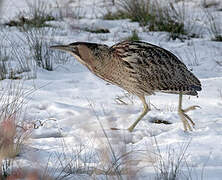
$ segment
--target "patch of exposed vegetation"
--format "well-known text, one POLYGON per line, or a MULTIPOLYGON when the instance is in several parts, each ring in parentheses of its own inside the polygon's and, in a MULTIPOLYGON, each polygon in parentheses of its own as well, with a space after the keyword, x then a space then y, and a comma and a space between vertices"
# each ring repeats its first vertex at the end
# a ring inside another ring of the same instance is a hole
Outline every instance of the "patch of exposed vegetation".
POLYGON ((148 24, 150 13, 150 0, 140 0, 136 1, 132 0, 121 0, 117 5, 117 12, 111 13, 113 12, 108 11, 108 13, 104 15, 104 17, 103 18, 108 20, 121 19, 129 19, 133 21, 134 22, 140 22, 138 23, 142 26, 146 26, 148 24))
POLYGON ((133 30, 131 36, 128 37, 127 40, 134 41, 139 41, 140 39, 138 34, 136 30, 133 30))
POLYGON ((119 10, 120 11, 114 12, 108 11, 107 13, 103 15, 103 19, 106 20, 115 20, 126 19, 130 19, 130 17, 126 14, 123 12, 119 10))
POLYGON ((12 174, 13 166, 13 162, 17 156, 21 153, 22 148, 26 141, 28 139, 32 129, 28 127, 28 123, 24 122, 23 115, 24 107, 26 103, 24 99, 34 91, 32 90, 26 91, 23 87, 23 83, 14 83, 12 80, 7 86, 2 89, 6 89, 1 93, 0 101, 1 105, 0 114, 0 156, 0 179, 12 179, 8 177, 12 174))
POLYGON ((52 26, 46 23, 48 21, 52 21, 56 19, 52 16, 49 15, 45 16, 36 16, 31 18, 27 18, 23 16, 19 17, 19 19, 17 20, 12 20, 4 24, 11 27, 13 26, 20 27, 24 27, 24 26, 40 28, 43 27, 48 27, 52 26))
POLYGON ((217 14, 212 14, 214 13, 209 10, 206 10, 205 13, 209 24, 209 28, 208 30, 212 37, 211 40, 216 41, 220 41, 221 43, 222 39, 222 31, 220 18, 218 18, 217 14))
POLYGON ((51 71, 53 70, 53 64, 52 60, 53 58, 52 54, 52 50, 49 49, 49 45, 50 46, 48 42, 44 40, 44 36, 47 32, 42 30, 34 29, 33 30, 24 32, 25 34, 26 40, 28 43, 29 48, 32 56, 38 67, 51 71))
POLYGON ((222 40, 222 35, 218 35, 213 38, 212 39, 213 41, 217 41, 221 42, 222 40))
POLYGON ((93 29, 85 28, 84 30, 88 32, 100 34, 98 33, 110 33, 109 29, 102 28, 98 29, 93 29))
POLYGON ((7 66, 7 62, 9 58, 9 56, 7 54, 6 49, 5 51, 4 47, 0 46, 0 80, 6 79, 6 75, 8 72, 7 66))
POLYGON ((45 2, 41 0, 34 1, 36 2, 31 3, 27 1, 28 8, 27 12, 20 12, 17 20, 12 20, 4 24, 9 26, 24 27, 34 27, 38 28, 51 26, 45 22, 56 20, 55 19, 55 17, 51 14, 47 5, 46 2, 45 2))
POLYGON ((203 0, 202 6, 204 7, 202 8, 207 8, 216 7, 220 5, 220 3, 216 1, 212 0, 208 1, 210 0, 203 0))
POLYGON ((113 13, 109 11, 105 14, 103 18, 106 19, 110 20, 119 19, 129 19, 134 22, 138 22, 141 26, 145 27, 147 30, 152 31, 162 31, 169 32, 170 39, 174 40, 178 38, 182 40, 188 37, 196 37, 196 35, 192 33, 191 32, 192 28, 188 29, 185 28, 185 18, 184 20, 185 14, 185 9, 184 5, 181 9, 174 7, 176 6, 172 3, 168 3, 167 5, 163 5, 157 2, 152 2, 149 0, 141 0, 137 1, 131 0, 121 0, 119 4, 117 6, 117 11, 113 13))

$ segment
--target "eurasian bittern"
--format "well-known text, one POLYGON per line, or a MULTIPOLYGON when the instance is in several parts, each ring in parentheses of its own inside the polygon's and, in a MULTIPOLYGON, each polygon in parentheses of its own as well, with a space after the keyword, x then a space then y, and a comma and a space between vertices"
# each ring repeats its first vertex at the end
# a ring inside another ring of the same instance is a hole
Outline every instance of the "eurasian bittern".
POLYGON ((140 98, 144 107, 142 114, 137 119, 128 129, 129 131, 133 131, 138 122, 146 115, 150 108, 146 102, 145 96, 155 94, 155 92, 159 92, 179 94, 179 100, 178 113, 183 123, 185 131, 188 130, 192 130, 195 124, 186 113, 187 112, 195 109, 200 106, 192 106, 182 110, 182 95, 188 95, 197 96, 197 91, 201 91, 201 83, 174 54, 160 47, 147 43, 139 41, 124 41, 110 47, 106 46, 108 45, 84 42, 77 42, 66 45, 62 45, 52 46, 51 48, 57 49, 71 53, 77 60, 88 68, 92 73, 110 83, 118 86, 140 98))

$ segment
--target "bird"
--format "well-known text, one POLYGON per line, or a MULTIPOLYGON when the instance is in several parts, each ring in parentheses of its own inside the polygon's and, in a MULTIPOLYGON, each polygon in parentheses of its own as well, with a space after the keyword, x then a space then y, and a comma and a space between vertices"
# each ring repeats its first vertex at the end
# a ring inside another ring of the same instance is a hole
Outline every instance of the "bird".
MULTIPOLYGON (((185 131, 191 131, 195 128, 195 124, 191 118, 187 114, 188 111, 200 108, 200 106, 194 105, 182 110, 182 99, 183 95, 198 96, 198 91, 202 90, 200 81, 186 66, 178 57, 171 52, 159 46, 143 41, 135 41, 125 40, 111 46, 89 42, 76 42, 66 45, 57 45, 51 46, 51 48, 67 52, 74 56, 77 61, 84 65, 95 75, 109 83, 117 86, 138 97, 142 101, 143 107, 143 111, 131 126, 127 128, 131 133, 140 121, 151 109, 146 101, 146 96, 154 95, 159 92, 166 93, 177 94, 179 95, 178 114, 182 122, 185 131)), ((110 128, 117 131, 119 128, 110 128)))

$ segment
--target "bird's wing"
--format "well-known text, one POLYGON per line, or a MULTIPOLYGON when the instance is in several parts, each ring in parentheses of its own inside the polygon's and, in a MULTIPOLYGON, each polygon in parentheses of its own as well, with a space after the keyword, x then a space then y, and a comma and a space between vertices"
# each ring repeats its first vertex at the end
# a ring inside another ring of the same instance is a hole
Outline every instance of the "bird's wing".
POLYGON ((109 48, 113 51, 113 53, 120 58, 117 58, 127 67, 132 69, 137 74, 137 78, 142 88, 146 89, 147 87, 154 91, 175 92, 183 91, 184 92, 193 92, 193 95, 195 95, 197 91, 201 90, 201 86, 200 82, 187 68, 184 63, 180 61, 177 57, 170 52, 162 48, 148 43, 137 41, 124 41, 109 48))

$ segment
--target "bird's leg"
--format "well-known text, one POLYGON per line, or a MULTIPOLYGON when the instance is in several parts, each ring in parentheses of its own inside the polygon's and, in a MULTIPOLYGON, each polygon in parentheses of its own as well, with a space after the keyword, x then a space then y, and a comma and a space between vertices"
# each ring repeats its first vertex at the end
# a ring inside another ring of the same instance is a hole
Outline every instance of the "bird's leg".
POLYGON ((148 106, 148 104, 147 104, 144 96, 140 96, 139 98, 140 98, 143 104, 144 108, 142 113, 137 119, 128 129, 131 133, 135 127, 142 118, 146 115, 149 110, 150 112, 150 108, 148 106))
POLYGON ((191 110, 195 110, 197 108, 201 108, 198 106, 192 106, 185 109, 182 109, 182 92, 180 92, 179 95, 179 100, 178 113, 182 121, 184 126, 184 130, 186 131, 188 130, 192 131, 192 129, 193 127, 194 129, 195 124, 190 117, 186 114, 185 113, 191 110), (190 121, 188 122, 188 119, 190 121), (190 122, 191 124, 191 125, 189 123, 190 122), (192 127, 191 128, 191 126, 192 124, 192 127))

